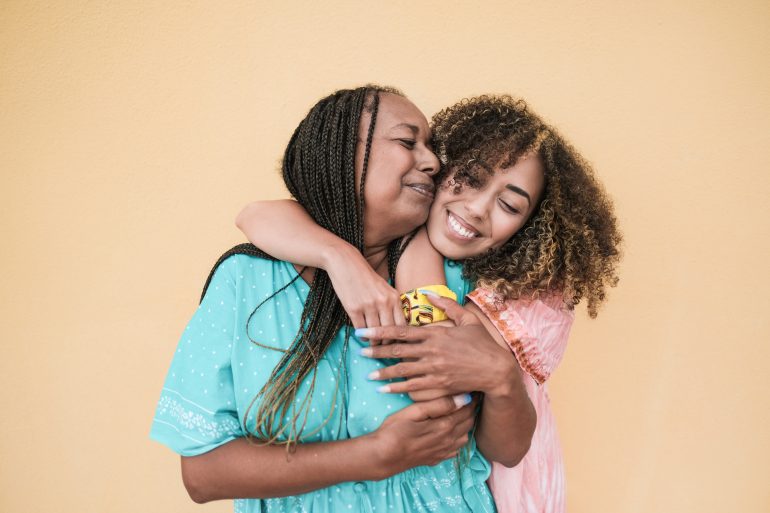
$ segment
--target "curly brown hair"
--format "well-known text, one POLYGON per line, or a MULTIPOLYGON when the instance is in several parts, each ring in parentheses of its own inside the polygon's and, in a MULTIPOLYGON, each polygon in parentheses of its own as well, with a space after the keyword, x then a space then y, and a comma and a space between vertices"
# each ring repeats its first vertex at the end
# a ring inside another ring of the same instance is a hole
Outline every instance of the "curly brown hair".
POLYGON ((559 293, 570 309, 586 298, 588 314, 595 318, 599 306, 605 298, 606 288, 618 284, 616 268, 619 261, 622 236, 618 228, 611 200, 595 176, 591 166, 556 130, 531 111, 523 100, 507 96, 486 95, 463 100, 435 114, 432 119, 433 143, 442 164, 442 171, 437 178, 443 187, 450 187, 457 191, 466 186, 479 189, 496 170, 511 167, 522 157, 536 155, 542 163, 545 177, 545 188, 539 205, 525 225, 499 248, 463 261, 465 277, 476 281, 478 286, 491 289, 506 298, 532 298, 544 293, 559 293))

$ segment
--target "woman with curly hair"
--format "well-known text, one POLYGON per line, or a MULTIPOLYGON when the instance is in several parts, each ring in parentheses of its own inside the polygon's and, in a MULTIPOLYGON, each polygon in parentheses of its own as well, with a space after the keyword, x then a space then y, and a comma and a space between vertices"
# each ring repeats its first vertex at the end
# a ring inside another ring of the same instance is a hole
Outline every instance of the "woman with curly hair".
MULTIPOLYGON (((459 346, 494 379, 478 380, 478 372, 465 374, 473 378, 461 384, 462 393, 409 404, 405 394, 380 394, 361 374, 372 361, 350 350, 361 345, 331 284, 336 279, 311 262, 279 260, 248 243, 227 251, 213 267, 198 308, 179 341, 161 393, 150 436, 181 455, 182 481, 195 502, 235 498, 236 512, 278 511, 318 513, 343 511, 413 513, 428 511, 492 513, 495 505, 487 483, 493 459, 512 465, 526 454, 536 423, 534 408, 521 381, 515 376, 516 358, 477 323, 464 325, 463 310, 455 304, 459 326, 433 329, 459 346), (481 390, 493 408, 478 409, 467 390, 481 390), (482 419, 474 437, 469 435, 476 418, 482 419)), ((283 154, 282 175, 287 188, 323 232, 343 240, 351 254, 339 260, 361 259, 364 270, 382 281, 393 278, 403 238, 426 222, 433 197, 433 176, 440 171, 439 161, 430 148, 428 121, 415 105, 394 89, 373 86, 337 91, 316 103, 296 128, 283 154)), ((457 268, 447 269, 447 285, 462 297, 469 291, 457 268)), ((391 322, 406 326, 400 309, 389 311, 391 322)), ((387 323, 386 312, 377 322, 387 323)))
MULTIPOLYGON (((372 347, 361 347, 361 354, 373 358, 404 358, 390 367, 371 359, 368 378, 377 381, 405 378, 379 387, 380 393, 408 395, 416 402, 466 390, 469 374, 478 373, 478 362, 463 360, 463 348, 446 343, 436 348, 435 338, 418 329, 375 327, 396 324, 399 306, 413 324, 424 324, 441 317, 441 311, 424 302, 425 296, 438 308, 453 309, 452 302, 434 294, 443 288, 415 286, 444 283, 445 258, 450 267, 461 264, 464 277, 477 285, 464 308, 476 315, 500 344, 511 348, 519 364, 519 373, 538 416, 530 448, 523 461, 495 461, 489 481, 499 512, 562 512, 565 507, 563 464, 545 383, 563 356, 576 305, 585 299, 590 317, 595 317, 608 287, 616 285, 621 238, 611 202, 585 159, 553 128, 529 110, 524 101, 507 96, 482 96, 462 101, 437 113, 432 119, 433 143, 443 167, 435 179, 438 186, 427 223, 406 240, 396 271, 396 289, 410 291, 400 296, 391 286, 367 270, 359 258, 325 258, 345 243, 318 227, 293 202, 257 202, 245 208, 236 223, 261 248, 299 262, 325 267, 352 323, 360 329, 355 333, 372 341, 372 347), (286 233, 302 234, 302 246, 286 237, 286 233), (380 340, 399 339, 410 343, 376 345, 380 340)), ((360 372, 354 390, 368 386, 364 375, 360 372)), ((486 399, 482 408, 495 407, 486 399)))

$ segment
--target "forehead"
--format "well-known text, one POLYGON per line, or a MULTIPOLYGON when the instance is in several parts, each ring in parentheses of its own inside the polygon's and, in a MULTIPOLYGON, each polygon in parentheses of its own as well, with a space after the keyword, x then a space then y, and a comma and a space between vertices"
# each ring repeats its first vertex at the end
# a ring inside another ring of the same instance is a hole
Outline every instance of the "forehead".
POLYGON ((514 165, 504 169, 498 169, 489 180, 495 184, 497 188, 511 192, 515 196, 517 195, 527 199, 531 204, 536 203, 541 195, 545 185, 545 180, 544 169, 540 156, 529 154, 520 157, 514 165))
POLYGON ((380 127, 385 130, 389 130, 401 124, 409 125, 417 127, 420 132, 428 133, 428 122, 424 115, 411 101, 404 97, 389 93, 380 93, 380 99, 376 129, 380 127))

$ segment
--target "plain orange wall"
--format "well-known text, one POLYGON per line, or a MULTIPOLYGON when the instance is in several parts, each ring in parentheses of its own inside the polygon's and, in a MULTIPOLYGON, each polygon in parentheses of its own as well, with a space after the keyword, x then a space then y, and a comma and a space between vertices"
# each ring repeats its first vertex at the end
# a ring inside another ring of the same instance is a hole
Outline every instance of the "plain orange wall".
POLYGON ((200 506, 189 501, 180 481, 178 456, 147 439, 150 421, 176 341, 193 310, 209 268, 221 251, 241 239, 232 222, 239 208, 251 199, 283 197, 276 164, 292 130, 312 103, 334 89, 373 81, 400 86, 428 115, 462 97, 485 92, 516 93, 563 130, 593 163, 615 200, 626 239, 621 283, 594 322, 581 311, 565 361, 553 380, 551 392, 566 455, 570 512, 767 512, 770 508, 770 333, 768 199, 770 159, 770 5, 766 2, 483 2, 274 2, 22 2, 0 2, 0 235, 0 341, 0 510, 4 512, 70 511, 99 512, 232 511, 229 501, 200 506))

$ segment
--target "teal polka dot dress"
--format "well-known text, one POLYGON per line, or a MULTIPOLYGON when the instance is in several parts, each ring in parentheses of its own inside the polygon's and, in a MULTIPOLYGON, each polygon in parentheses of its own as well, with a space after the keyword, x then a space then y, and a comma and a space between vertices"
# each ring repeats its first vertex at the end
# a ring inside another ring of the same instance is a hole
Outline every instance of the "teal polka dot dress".
MULTIPOLYGON (((248 408, 281 358, 283 352, 253 344, 250 338, 270 348, 287 349, 298 331, 300 318, 310 287, 300 278, 258 308, 247 327, 247 321, 256 306, 298 275, 291 264, 243 255, 235 255, 226 259, 215 272, 205 296, 179 341, 157 407, 150 436, 185 457, 202 454, 245 434, 244 418, 253 430, 256 407, 248 408)), ((296 496, 266 499, 237 499, 234 504, 236 512, 327 513, 350 511, 378 513, 423 512, 495 512, 494 504, 486 482, 491 467, 470 441, 464 461, 449 460, 432 467, 418 467, 381 481, 348 482, 296 496)), ((351 336, 347 350, 341 331, 331 343, 316 370, 316 387, 307 404, 307 422, 299 440, 306 442, 333 441, 361 436, 376 430, 388 416, 412 402, 406 395, 378 393, 376 388, 383 383, 368 381, 368 373, 388 363, 358 356, 358 349, 368 344, 351 336)), ((469 285, 460 278, 460 266, 449 263, 445 267, 449 286, 463 299, 469 285)), ((310 375, 301 384, 297 408, 301 407, 308 396, 310 375)))

